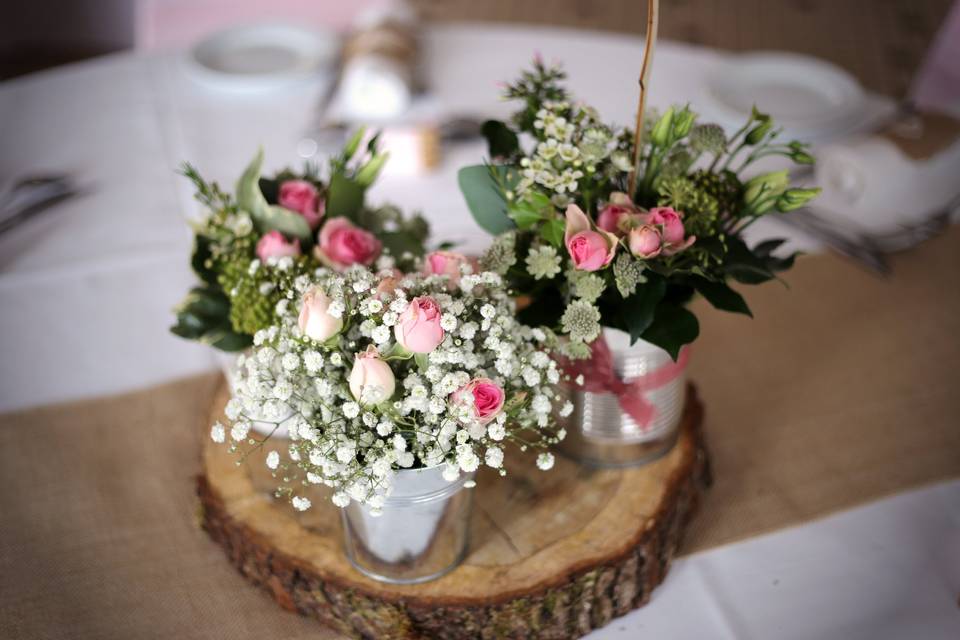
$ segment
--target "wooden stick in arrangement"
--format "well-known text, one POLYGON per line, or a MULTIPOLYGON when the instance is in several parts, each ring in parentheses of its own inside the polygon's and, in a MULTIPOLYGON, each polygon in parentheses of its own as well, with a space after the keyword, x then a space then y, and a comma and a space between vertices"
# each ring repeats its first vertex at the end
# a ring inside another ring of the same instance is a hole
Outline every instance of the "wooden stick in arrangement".
POLYGON ((659 0, 647 0, 647 25, 645 39, 645 45, 639 80, 639 95, 636 119, 632 170, 629 176, 629 193, 631 198, 635 197, 636 182, 640 159, 640 154, 646 94, 648 82, 657 35, 659 14, 659 0))

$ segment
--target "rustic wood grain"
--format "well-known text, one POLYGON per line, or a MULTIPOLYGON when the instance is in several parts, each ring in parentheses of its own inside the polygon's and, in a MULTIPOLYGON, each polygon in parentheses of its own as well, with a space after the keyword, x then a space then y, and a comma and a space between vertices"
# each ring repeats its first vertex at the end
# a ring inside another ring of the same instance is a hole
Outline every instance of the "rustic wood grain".
MULTIPOLYGON (((506 479, 480 473, 471 526, 471 550, 463 565, 443 578, 421 585, 393 586, 372 581, 352 569, 341 551, 339 513, 322 494, 315 496, 314 508, 302 515, 268 497, 274 481, 256 460, 240 467, 222 445, 205 444, 203 473, 198 480, 203 526, 247 579, 268 591, 281 607, 310 616, 347 635, 364 638, 483 638, 528 637, 567 639, 578 637, 647 602, 653 589, 663 580, 689 521, 711 476, 701 427, 703 407, 691 387, 678 444, 664 458, 642 468, 619 471, 588 470, 561 458, 550 473, 537 470, 527 456, 517 455, 506 479)), ((214 406, 217 419, 227 395, 222 389, 214 406)))
MULTIPOLYGON (((782 0, 662 0, 660 14, 660 38, 735 51, 758 50, 787 50, 824 58, 847 69, 870 89, 896 97, 904 96, 918 67, 952 4, 951 0, 782 0)), ((489 22, 551 25, 614 31, 643 35, 646 3, 636 0, 539 0, 535 2, 511 0, 412 0, 425 19, 440 22, 489 22)))

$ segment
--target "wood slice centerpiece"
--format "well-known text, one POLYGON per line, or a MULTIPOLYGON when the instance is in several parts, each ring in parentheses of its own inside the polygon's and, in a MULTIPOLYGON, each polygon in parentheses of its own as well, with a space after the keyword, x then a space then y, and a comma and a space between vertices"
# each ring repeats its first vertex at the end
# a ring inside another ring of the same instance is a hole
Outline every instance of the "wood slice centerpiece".
MULTIPOLYGON (((238 467, 237 457, 204 436, 203 471, 198 480, 203 526, 247 579, 266 589, 283 608, 313 617, 349 636, 367 638, 577 638, 646 603, 665 575, 685 529, 711 476, 701 429, 703 409, 691 385, 676 447, 656 462, 631 470, 592 470, 558 456, 555 468, 545 473, 534 466, 535 455, 508 452, 506 478, 487 468, 478 474, 471 525, 470 551, 462 565, 442 578, 420 585, 388 585, 366 578, 349 564, 342 550, 340 513, 323 489, 312 489, 313 508, 301 514, 270 495, 278 483, 263 463, 264 455, 284 442, 271 443, 238 467)), ((210 423, 221 418, 228 393, 224 384, 215 398, 210 423)))

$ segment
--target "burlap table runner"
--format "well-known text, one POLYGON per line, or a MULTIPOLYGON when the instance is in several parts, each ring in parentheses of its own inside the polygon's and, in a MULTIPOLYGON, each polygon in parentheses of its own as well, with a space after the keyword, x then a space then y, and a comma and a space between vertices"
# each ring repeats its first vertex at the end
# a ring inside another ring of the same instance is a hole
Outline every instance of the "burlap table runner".
MULTIPOLYGON (((703 329, 691 366, 704 400, 716 482, 692 528, 685 551, 696 551, 795 524, 898 491, 960 475, 960 281, 960 232, 959 228, 893 261, 894 277, 884 281, 832 256, 809 257, 788 275, 790 290, 776 282, 747 290, 756 320, 716 313, 698 304, 703 329)), ((124 396, 67 404, 0 416, 0 637, 9 638, 131 639, 136 638, 325 638, 333 635, 317 623, 280 610, 266 595, 246 584, 196 525, 193 477, 199 471, 199 438, 218 379, 211 374, 124 396)))

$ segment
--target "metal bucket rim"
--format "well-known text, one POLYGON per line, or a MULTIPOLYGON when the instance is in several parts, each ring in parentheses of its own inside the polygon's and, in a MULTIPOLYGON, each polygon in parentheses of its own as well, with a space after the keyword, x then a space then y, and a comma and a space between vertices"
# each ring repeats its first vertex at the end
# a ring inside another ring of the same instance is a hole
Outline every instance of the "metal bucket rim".
MULTIPOLYGON (((475 472, 461 473, 457 479, 438 489, 421 494, 406 496, 392 496, 385 498, 383 507, 405 507, 414 506, 445 499, 462 489, 467 482, 473 479, 475 472)), ((413 469, 404 469, 394 470, 393 473, 399 476, 404 475, 408 477, 414 474, 437 471, 447 464, 442 463, 437 465, 413 469)))

